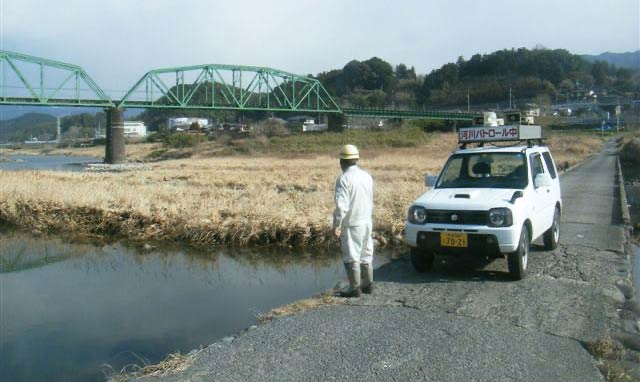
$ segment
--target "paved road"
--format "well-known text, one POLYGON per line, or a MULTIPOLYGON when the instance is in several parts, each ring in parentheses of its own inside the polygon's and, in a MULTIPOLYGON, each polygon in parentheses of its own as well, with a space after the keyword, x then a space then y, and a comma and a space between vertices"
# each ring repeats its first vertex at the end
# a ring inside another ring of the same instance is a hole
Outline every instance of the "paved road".
POLYGON ((621 280, 628 284, 631 276, 631 264, 624 252, 624 231, 620 220, 615 146, 611 142, 597 157, 561 176, 564 206, 561 228, 561 245, 554 251, 533 250, 530 256, 530 276, 521 282, 509 281, 504 260, 469 265, 469 259, 438 258, 433 273, 416 274, 407 259, 390 262, 376 271, 377 289, 374 295, 351 301, 349 306, 327 307, 273 321, 241 335, 232 342, 216 343, 199 354, 191 368, 176 376, 158 379, 164 381, 324 381, 328 380, 359 381, 369 380, 398 381, 603 381, 602 376, 582 344, 596 339, 605 328, 619 328, 618 310, 625 301, 625 297, 615 283, 621 280))

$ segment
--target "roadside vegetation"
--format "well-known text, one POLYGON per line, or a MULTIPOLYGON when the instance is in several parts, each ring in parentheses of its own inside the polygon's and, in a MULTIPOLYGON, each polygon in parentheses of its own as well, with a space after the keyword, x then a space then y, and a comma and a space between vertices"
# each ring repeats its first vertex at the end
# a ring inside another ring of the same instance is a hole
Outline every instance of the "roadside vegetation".
POLYGON ((635 166, 640 165, 640 132, 636 132, 631 134, 627 135, 623 141, 622 147, 620 153, 620 160, 624 163, 631 166, 635 166))
MULTIPOLYGON (((138 242, 165 240, 206 248, 216 245, 272 245, 320 247, 333 243, 329 231, 333 207, 333 190, 335 179, 340 172, 336 153, 342 143, 350 142, 360 146, 362 159, 360 164, 372 173, 375 181, 374 235, 380 244, 398 242, 409 203, 424 190, 424 174, 437 174, 451 151, 456 148, 456 136, 451 133, 423 133, 421 129, 407 130, 398 129, 384 132, 350 131, 344 135, 329 133, 317 135, 282 137, 268 143, 263 153, 216 156, 211 153, 221 149, 212 141, 180 151, 188 154, 190 158, 147 163, 144 170, 115 173, 75 173, 38 171, 22 172, 0 171, 0 222, 40 232, 53 232, 73 236, 105 238, 125 238, 138 242)), ((552 137, 549 142, 560 167, 566 167, 577 163, 599 148, 601 139, 590 135, 552 137)), ((129 147, 140 146, 149 149, 148 143, 129 147)))
POLYGON ((631 372, 624 362, 625 356, 625 350, 624 346, 612 338, 611 334, 606 328, 595 341, 587 344, 586 348, 593 356, 597 360, 597 365, 607 382, 628 382, 633 380, 631 372))

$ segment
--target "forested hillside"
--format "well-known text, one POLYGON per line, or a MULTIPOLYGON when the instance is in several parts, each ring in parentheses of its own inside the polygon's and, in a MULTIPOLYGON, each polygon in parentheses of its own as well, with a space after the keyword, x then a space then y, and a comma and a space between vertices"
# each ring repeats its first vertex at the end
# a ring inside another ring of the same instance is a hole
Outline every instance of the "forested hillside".
POLYGON ((476 54, 467 60, 460 56, 455 63, 448 63, 424 76, 417 75, 413 67, 409 69, 403 63, 394 68, 388 63, 375 57, 366 61, 351 61, 342 69, 320 73, 317 77, 339 100, 341 105, 386 107, 393 106, 404 108, 422 107, 433 108, 467 106, 467 100, 474 104, 490 103, 508 100, 510 92, 515 99, 549 105, 560 97, 563 101, 579 90, 600 90, 636 93, 640 91, 639 71, 626 68, 618 68, 603 61, 590 62, 565 50, 521 49, 503 50, 484 55, 476 54))

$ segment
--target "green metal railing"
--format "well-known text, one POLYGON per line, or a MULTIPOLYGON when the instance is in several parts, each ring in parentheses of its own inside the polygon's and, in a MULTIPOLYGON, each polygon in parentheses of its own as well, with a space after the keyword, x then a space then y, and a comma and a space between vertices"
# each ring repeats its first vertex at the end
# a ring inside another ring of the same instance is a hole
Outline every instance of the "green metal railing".
POLYGON ((130 107, 226 110, 261 111, 277 112, 281 111, 306 112, 340 113, 341 109, 318 80, 282 71, 264 67, 242 66, 212 64, 205 65, 159 69, 148 72, 132 87, 118 104, 119 108, 130 107))
POLYGON ((440 120, 471 121, 480 114, 476 114, 467 112, 428 111, 395 109, 376 108, 344 108, 342 110, 345 116, 350 117, 370 118, 399 119, 421 119, 440 120))
POLYGON ((0 50, 0 105, 38 105, 63 106, 114 107, 114 103, 110 99, 81 67, 61 62, 35 57, 13 52, 0 50))

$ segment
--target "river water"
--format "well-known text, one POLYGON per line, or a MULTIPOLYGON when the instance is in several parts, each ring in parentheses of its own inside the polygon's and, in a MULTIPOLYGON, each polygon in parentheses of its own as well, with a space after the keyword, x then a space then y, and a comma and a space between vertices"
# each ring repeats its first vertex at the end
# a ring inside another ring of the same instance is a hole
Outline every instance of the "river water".
POLYGON ((0 148, 0 170, 46 170, 69 171, 81 171, 85 168, 81 165, 88 163, 102 163, 101 158, 78 156, 48 156, 26 155, 3 155, 0 148))
MULTIPOLYGON (((258 316, 274 308, 299 299, 310 297, 334 285, 345 276, 338 252, 326 250, 322 253, 283 253, 278 251, 225 249, 209 253, 194 252, 178 249, 153 250, 142 252, 119 243, 106 245, 70 243, 54 237, 38 237, 0 227, 0 381, 104 381, 106 375, 132 364, 153 364, 178 351, 185 353, 241 331, 258 322, 258 316)), ((99 162, 99 158, 55 156, 2 156, 0 151, 0 170, 48 170, 81 171, 84 163, 99 162)), ((375 260, 376 267, 386 263, 389 255, 377 253, 375 260)))
MULTIPOLYGON (((13 382, 32 381, 104 381, 104 374, 131 364, 156 363, 175 351, 187 352, 243 330, 256 323, 259 314, 298 299, 309 297, 335 285, 337 281, 344 278, 344 271, 338 255, 285 254, 274 252, 255 253, 228 249, 212 253, 189 253, 182 250, 153 250, 144 254, 120 244, 100 245, 68 243, 56 238, 42 238, 12 231, 0 232, 0 380, 13 382)), ((377 266, 387 261, 384 254, 376 257, 377 266)))

